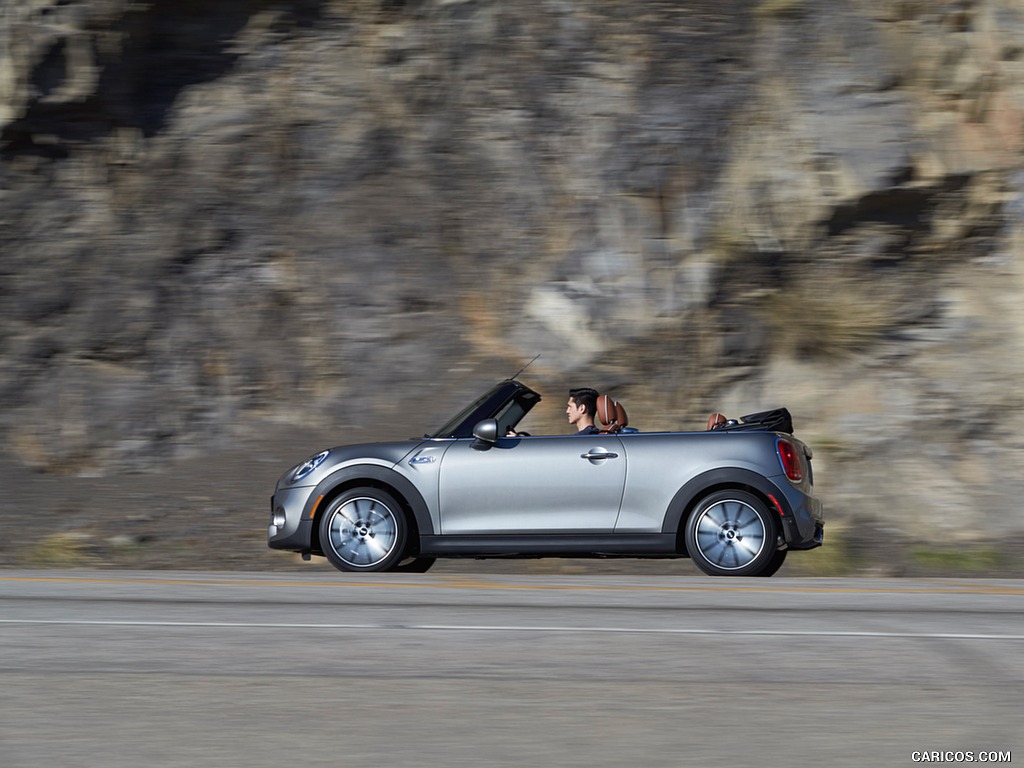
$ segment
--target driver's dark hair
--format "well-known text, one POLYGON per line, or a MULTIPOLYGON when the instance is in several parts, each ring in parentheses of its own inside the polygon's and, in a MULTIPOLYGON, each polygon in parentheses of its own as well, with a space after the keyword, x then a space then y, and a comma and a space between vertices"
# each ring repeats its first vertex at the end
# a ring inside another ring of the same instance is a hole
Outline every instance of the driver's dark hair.
POLYGON ((596 389, 583 387, 585 388, 574 388, 569 390, 569 397, 573 400, 576 405, 581 405, 585 407, 585 412, 594 418, 596 415, 596 404, 599 394, 596 389))

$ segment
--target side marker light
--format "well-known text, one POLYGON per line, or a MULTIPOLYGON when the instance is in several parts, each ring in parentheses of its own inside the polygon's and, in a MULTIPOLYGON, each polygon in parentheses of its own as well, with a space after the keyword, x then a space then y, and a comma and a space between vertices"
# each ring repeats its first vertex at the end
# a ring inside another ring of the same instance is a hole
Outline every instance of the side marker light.
POLYGON ((324 497, 323 495, 320 495, 314 503, 308 516, 310 520, 314 519, 317 510, 320 504, 324 497))

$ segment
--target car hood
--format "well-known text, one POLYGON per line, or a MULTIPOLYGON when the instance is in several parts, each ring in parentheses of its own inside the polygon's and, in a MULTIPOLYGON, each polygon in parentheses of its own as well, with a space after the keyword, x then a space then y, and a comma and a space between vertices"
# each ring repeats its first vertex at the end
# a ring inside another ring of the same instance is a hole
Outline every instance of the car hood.
POLYGON ((357 464, 370 464, 391 467, 397 464, 426 441, 421 438, 401 441, 372 443, 337 446, 326 450, 327 455, 317 467, 297 481, 293 479, 297 469, 304 465, 304 461, 289 468, 278 480, 277 488, 291 488, 315 486, 328 475, 344 467, 357 464))

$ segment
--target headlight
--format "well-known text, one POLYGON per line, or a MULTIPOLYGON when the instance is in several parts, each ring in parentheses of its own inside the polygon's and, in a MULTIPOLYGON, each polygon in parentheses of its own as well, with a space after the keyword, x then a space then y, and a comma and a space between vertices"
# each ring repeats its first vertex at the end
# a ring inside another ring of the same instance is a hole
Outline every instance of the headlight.
POLYGON ((293 473, 291 479, 292 483, 298 482, 316 469, 326 459, 329 454, 329 450, 326 450, 309 459, 305 462, 297 467, 293 473))

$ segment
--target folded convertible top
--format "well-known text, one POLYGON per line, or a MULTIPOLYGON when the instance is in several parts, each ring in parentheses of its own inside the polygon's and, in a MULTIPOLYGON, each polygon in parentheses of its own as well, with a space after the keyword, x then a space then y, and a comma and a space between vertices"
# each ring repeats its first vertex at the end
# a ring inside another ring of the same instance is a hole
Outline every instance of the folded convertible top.
POLYGON ((792 435, 794 431, 791 413, 784 407, 754 413, 740 417, 739 420, 731 420, 721 425, 717 429, 724 431, 753 431, 757 430, 782 432, 792 435))

